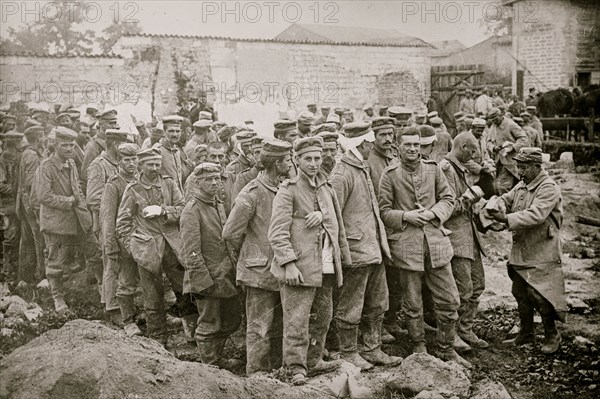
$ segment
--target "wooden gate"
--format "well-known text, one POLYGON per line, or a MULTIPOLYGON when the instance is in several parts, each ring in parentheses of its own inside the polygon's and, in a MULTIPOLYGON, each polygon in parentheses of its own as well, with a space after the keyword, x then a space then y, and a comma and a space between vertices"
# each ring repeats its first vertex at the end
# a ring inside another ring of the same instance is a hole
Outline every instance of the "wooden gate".
POLYGON ((457 112, 459 107, 459 101, 458 90, 469 88, 475 90, 483 87, 482 80, 482 76, 484 73, 485 66, 481 64, 475 64, 471 65, 431 66, 431 91, 437 91, 440 95, 440 99, 446 103, 446 109, 450 116, 457 112))

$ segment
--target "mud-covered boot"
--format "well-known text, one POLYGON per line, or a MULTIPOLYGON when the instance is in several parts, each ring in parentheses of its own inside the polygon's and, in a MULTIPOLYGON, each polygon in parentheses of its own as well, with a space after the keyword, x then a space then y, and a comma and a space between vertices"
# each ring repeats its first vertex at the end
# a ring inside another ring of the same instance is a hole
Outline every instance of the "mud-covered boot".
POLYGON ((200 361, 204 364, 217 366, 219 362, 218 351, 218 346, 216 341, 208 339, 209 340, 197 340, 196 342, 200 359, 200 361))
POLYGON ((195 331, 197 326, 197 322, 198 316, 194 314, 192 315, 188 315, 181 317, 182 325, 185 337, 188 342, 195 342, 195 331))
POLYGON ((509 345, 519 346, 535 342, 534 327, 534 308, 528 305, 519 304, 518 309, 520 321, 520 329, 518 334, 515 338, 504 340, 502 344, 509 345))
POLYGON ((372 369, 374 366, 363 358, 358 352, 357 348, 358 330, 358 326, 351 326, 345 325, 341 326, 339 322, 337 327, 340 344, 340 355, 342 359, 350 363, 364 371, 372 369))
POLYGON ((64 299, 64 290, 62 281, 62 277, 48 277, 55 309, 56 312, 60 315, 64 315, 69 309, 64 299))
MULTIPOLYGON (((457 326, 457 335, 467 344, 474 348, 483 349, 489 346, 487 342, 476 335, 473 331, 474 322, 478 309, 478 303, 473 303, 469 302, 466 305, 462 315, 461 314, 457 326)), ((455 345, 455 349, 457 349, 455 345)))
POLYGON ((406 318, 406 324, 408 331, 409 338, 412 344, 412 353, 428 353, 425 344, 425 331, 424 322, 422 318, 406 318))
POLYGON ((547 354, 552 354, 558 351, 561 341, 561 336, 559 332, 556 327, 554 318, 551 316, 543 316, 542 320, 544 327, 545 335, 544 339, 544 343, 541 349, 542 353, 547 354))
POLYGON ((391 356, 388 355, 381 350, 381 343, 382 345, 381 334, 383 319, 376 319, 374 320, 365 321, 363 331, 363 339, 364 349, 361 353, 361 356, 370 363, 373 364, 387 366, 394 366, 399 364, 403 361, 401 357, 391 356))
POLYGON ((466 368, 471 370, 472 366, 468 361, 463 358, 454 350, 453 345, 455 338, 455 323, 453 322, 445 323, 438 320, 437 327, 437 333, 436 340, 437 345, 436 356, 445 361, 453 361, 466 368))

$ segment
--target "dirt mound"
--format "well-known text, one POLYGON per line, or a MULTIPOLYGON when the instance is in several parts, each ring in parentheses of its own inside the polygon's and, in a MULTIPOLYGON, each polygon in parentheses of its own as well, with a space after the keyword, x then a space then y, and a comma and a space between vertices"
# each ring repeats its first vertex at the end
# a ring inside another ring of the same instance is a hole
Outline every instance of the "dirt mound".
POLYGON ((43 399, 136 397, 141 398, 195 398, 199 399, 230 398, 320 398, 329 397, 325 392, 312 387, 293 387, 275 380, 263 378, 248 379, 237 376, 227 371, 200 364, 180 361, 154 341, 139 337, 127 337, 122 332, 113 330, 98 323, 81 320, 75 320, 65 324, 61 329, 49 331, 15 351, 0 362, 0 398, 28 399, 33 398, 43 399))

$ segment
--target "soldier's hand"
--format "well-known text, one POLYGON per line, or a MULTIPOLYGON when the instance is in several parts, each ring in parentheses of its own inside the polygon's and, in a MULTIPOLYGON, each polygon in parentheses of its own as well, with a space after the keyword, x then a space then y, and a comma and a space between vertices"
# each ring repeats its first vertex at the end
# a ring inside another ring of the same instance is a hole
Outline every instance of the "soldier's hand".
POLYGON ((308 228, 312 228, 317 226, 321 224, 323 220, 323 217, 321 212, 319 211, 315 211, 308 214, 305 219, 306 220, 305 227, 308 228))
POLYGON ((163 211, 162 207, 157 205, 150 205, 152 206, 147 206, 142 210, 142 214, 144 218, 151 218, 156 217, 162 215, 163 211))
POLYGON ((418 210, 413 210, 404 213, 403 218, 406 222, 416 226, 421 227, 425 225, 429 220, 427 219, 427 215, 424 214, 424 211, 418 210))
POLYGON ((76 206, 77 201, 76 197, 72 196, 68 197, 67 198, 67 199, 71 207, 72 207, 76 206))
POLYGON ((293 286, 297 286, 304 282, 304 278, 294 262, 291 262, 285 265, 285 281, 287 285, 293 286))

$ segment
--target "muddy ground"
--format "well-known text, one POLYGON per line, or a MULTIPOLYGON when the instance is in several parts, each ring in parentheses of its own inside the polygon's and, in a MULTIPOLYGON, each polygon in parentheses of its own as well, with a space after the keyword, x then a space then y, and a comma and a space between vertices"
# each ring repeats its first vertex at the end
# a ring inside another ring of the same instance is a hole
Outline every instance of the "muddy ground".
MULTIPOLYGON (((501 343, 518 322, 515 302, 510 292, 510 282, 506 273, 506 263, 510 249, 510 236, 509 232, 489 233, 483 238, 488 257, 484 260, 487 287, 481 302, 481 309, 476 328, 477 332, 492 344, 488 350, 475 351, 464 356, 474 365, 472 382, 487 378, 502 382, 515 399, 578 398, 600 398, 600 280, 600 228, 575 224, 575 217, 579 215, 596 217, 600 216, 600 174, 555 173, 555 178, 561 185, 565 215, 564 227, 562 231, 566 288, 569 299, 576 307, 570 310, 567 322, 561 328, 564 343, 556 356, 545 356, 539 351, 543 334, 541 324, 537 324, 538 344, 517 349, 503 346, 501 343), (577 300, 583 301, 587 308, 577 307, 577 300), (582 337, 589 340, 592 344, 582 341, 582 337)), ((13 329, 15 333, 0 340, 0 358, 48 330, 62 326, 68 320, 77 319, 100 320, 104 318, 97 293, 92 287, 85 284, 83 275, 78 275, 67 285, 71 288, 66 300, 72 307, 72 313, 65 317, 58 317, 52 310, 52 302, 48 290, 26 287, 11 287, 12 294, 37 303, 44 309, 44 315, 36 321, 8 325, 6 320, 0 322, 0 327, 13 329)), ((185 342, 181 329, 175 326, 169 349, 183 360, 197 360, 193 347, 185 342)), ((238 332, 228 344, 227 350, 230 357, 244 360, 245 352, 243 333, 238 332)), ((406 340, 383 347, 389 353, 406 357, 410 352, 406 340)), ((379 367, 371 374, 383 372, 379 367)), ((243 368, 234 371, 243 375, 243 368)), ((398 398, 397 393, 386 396, 398 398)), ((284 380, 286 375, 276 374, 284 380)))

